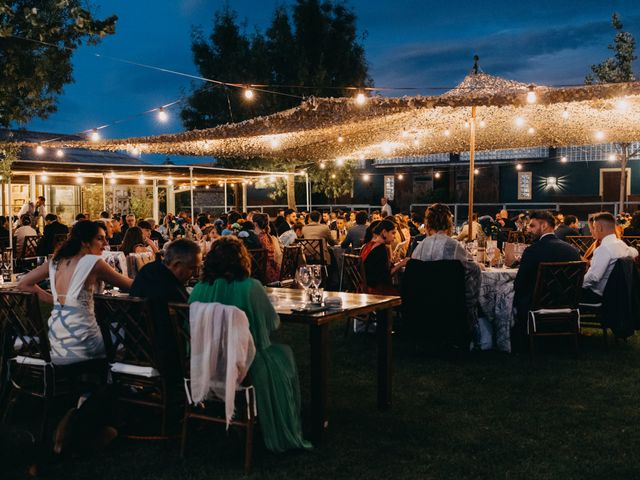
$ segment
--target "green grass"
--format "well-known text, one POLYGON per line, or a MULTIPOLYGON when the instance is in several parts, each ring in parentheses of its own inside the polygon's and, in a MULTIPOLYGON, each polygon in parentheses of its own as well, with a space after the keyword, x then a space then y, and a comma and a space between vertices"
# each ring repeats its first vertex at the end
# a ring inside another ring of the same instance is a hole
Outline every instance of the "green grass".
MULTIPOLYGON (((375 339, 371 335, 342 337, 342 328, 335 328, 333 334, 330 423, 330 431, 325 442, 312 451, 274 455, 257 448, 253 478, 282 479, 320 478, 495 479, 533 479, 640 478, 640 383, 637 379, 640 363, 640 343, 637 338, 604 349, 600 336, 583 338, 579 356, 564 353, 569 347, 559 342, 532 362, 527 355, 479 354, 459 362, 424 357, 400 337, 394 338, 395 368, 392 410, 386 413, 376 410, 375 339)), ((117 479, 122 480, 169 479, 174 480, 229 479, 242 477, 240 438, 232 434, 227 436, 221 427, 194 432, 190 438, 188 456, 183 462, 178 456, 177 442, 136 442, 122 439, 101 455, 53 465, 44 472, 47 479, 117 479)), ((290 344, 296 353, 303 391, 303 407, 309 406, 306 329, 285 324, 279 340, 290 344)))

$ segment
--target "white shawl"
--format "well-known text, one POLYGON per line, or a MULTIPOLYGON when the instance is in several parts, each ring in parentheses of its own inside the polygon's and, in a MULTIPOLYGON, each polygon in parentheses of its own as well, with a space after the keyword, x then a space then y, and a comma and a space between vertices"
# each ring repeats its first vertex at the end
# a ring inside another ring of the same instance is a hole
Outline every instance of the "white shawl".
POLYGON ((217 397, 225 402, 225 413, 228 428, 234 414, 235 396, 236 390, 246 375, 255 356, 256 350, 249 328, 249 324, 246 314, 237 307, 214 303, 193 302, 190 306, 190 325, 191 347, 190 363, 191 383, 191 401, 196 404, 206 399, 212 391, 217 397))

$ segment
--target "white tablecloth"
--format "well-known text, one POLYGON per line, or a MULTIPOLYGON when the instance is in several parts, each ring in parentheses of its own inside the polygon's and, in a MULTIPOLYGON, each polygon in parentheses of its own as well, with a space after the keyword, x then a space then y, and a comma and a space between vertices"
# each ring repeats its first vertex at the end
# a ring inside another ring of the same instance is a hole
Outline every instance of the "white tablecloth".
POLYGON ((478 333, 476 337, 476 347, 482 350, 496 349, 500 351, 511 352, 510 331, 514 323, 513 303, 514 291, 514 281, 518 269, 504 269, 490 268, 481 272, 481 282, 479 299, 480 315, 478 322, 478 333))

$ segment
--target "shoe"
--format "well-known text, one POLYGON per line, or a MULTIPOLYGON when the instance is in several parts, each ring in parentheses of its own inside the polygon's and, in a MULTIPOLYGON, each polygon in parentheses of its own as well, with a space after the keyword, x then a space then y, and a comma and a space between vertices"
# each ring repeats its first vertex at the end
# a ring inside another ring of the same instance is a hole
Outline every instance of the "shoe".
POLYGON ((78 410, 77 408, 72 408, 62 417, 55 430, 53 442, 53 450, 55 454, 60 455, 67 452, 73 440, 73 431, 76 421, 78 410))

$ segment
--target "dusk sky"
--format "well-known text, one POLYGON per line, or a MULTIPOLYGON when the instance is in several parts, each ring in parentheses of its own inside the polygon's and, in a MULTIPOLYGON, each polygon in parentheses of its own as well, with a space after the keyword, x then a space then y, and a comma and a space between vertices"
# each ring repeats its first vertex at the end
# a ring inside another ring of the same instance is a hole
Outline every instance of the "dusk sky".
MULTIPOLYGON (((469 72, 474 54, 480 55, 480 67, 486 72, 522 81, 553 85, 582 83, 590 65, 610 56, 607 46, 614 36, 609 20, 613 11, 619 12, 625 27, 640 41, 640 3, 636 0, 578 0, 574 1, 544 0, 529 2, 508 0, 464 1, 457 0, 443 1, 410 0, 406 1, 352 0, 350 4, 357 14, 359 31, 366 32, 364 44, 375 86, 422 87, 422 91, 405 93, 435 94, 426 88, 432 86, 454 86, 469 72)), ((157 0, 119 1, 94 1, 99 18, 114 14, 119 16, 115 35, 107 38, 97 47, 81 47, 74 56, 74 83, 67 86, 59 104, 59 111, 46 120, 33 120, 27 129, 60 133, 73 133, 115 121, 174 100, 190 91, 193 80, 94 57, 95 53, 117 57, 197 75, 190 52, 190 34, 192 26, 199 26, 210 33, 214 12, 224 4, 219 0, 157 0)), ((101 131, 105 137, 123 137, 183 131, 178 115, 179 110, 174 108, 169 123, 159 124, 151 114, 101 131)), ((270 21, 275 6, 284 3, 280 0, 235 0, 228 2, 251 33, 256 27, 262 31, 270 21)))

